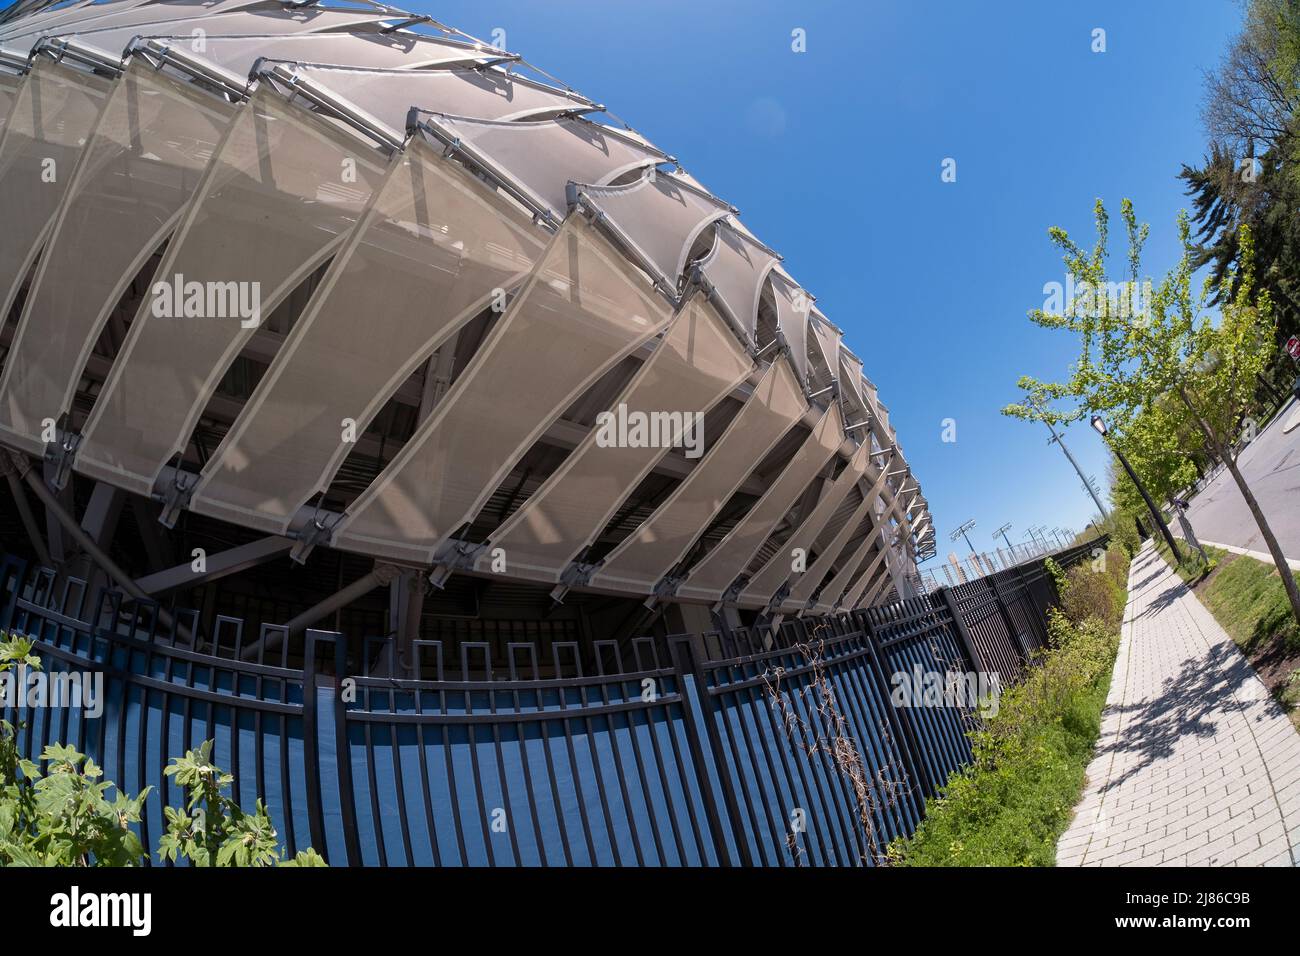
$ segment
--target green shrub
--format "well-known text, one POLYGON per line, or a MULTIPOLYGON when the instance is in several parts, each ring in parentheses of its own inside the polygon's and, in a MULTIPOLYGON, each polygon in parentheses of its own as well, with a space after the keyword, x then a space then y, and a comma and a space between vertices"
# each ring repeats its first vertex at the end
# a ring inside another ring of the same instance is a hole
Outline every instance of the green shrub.
POLYGON ((47 746, 41 756, 48 769, 43 775, 35 763, 18 758, 11 725, 6 724, 0 751, 0 864, 26 866, 136 866, 144 863, 144 849, 130 824, 138 822, 149 787, 133 798, 120 792, 110 801, 107 794, 114 784, 98 780, 103 770, 73 748, 56 745, 47 746))
MULTIPOLYGON (((146 863, 146 852, 131 825, 139 822, 151 787, 132 797, 120 791, 110 800, 115 784, 100 780, 103 770, 74 748, 55 743, 44 747, 39 763, 20 757, 16 726, 0 720, 0 866, 140 866, 146 863)), ((175 777, 187 793, 187 810, 164 807, 168 826, 159 843, 158 859, 185 859, 196 865, 239 866, 325 866, 324 860, 311 849, 301 852, 286 862, 270 819, 260 799, 253 814, 244 813, 224 792, 233 779, 210 762, 212 740, 176 759, 164 772, 175 777)), ((37 670, 42 665, 29 639, 0 634, 0 674, 20 665, 37 670)))
MULTIPOLYGON (((259 799, 254 813, 245 813, 225 792, 234 779, 210 761, 213 741, 208 740, 181 758, 174 758, 164 772, 168 776, 174 776, 186 794, 186 809, 164 807, 167 829, 159 840, 158 857, 173 861, 184 857, 199 866, 269 866, 283 863, 283 851, 279 848, 277 835, 263 802, 259 799)), ((325 865, 323 859, 312 850, 299 852, 291 863, 296 866, 325 865)))
POLYGON ((1088 562, 1069 571, 1062 586, 1065 610, 1049 610, 1049 649, 1038 657, 1019 683, 1003 691, 997 712, 981 730, 972 733, 973 755, 971 764, 951 776, 938 797, 928 801, 925 818, 911 838, 897 840, 888 848, 891 863, 906 866, 972 866, 1053 865, 1056 846, 1082 790, 1086 767, 1091 758, 1119 644, 1118 625, 1126 596, 1115 584, 1127 578, 1127 559, 1117 545, 1097 571, 1088 562))
POLYGON ((1125 589, 1109 571, 1112 565, 1119 566, 1118 554, 1107 554, 1106 571, 1100 573, 1093 571, 1089 564, 1078 565, 1070 569, 1066 577, 1066 585, 1061 591, 1062 599, 1061 610, 1069 621, 1078 624, 1095 617, 1112 630, 1118 629, 1122 621, 1126 597, 1125 589))
MULTIPOLYGON (((1139 537, 1135 521, 1136 514, 1114 507, 1107 516, 1096 524, 1101 533, 1110 534, 1110 545, 1119 549, 1129 558, 1133 557, 1141 548, 1143 540, 1139 537)), ((1143 524, 1150 529, 1151 521, 1149 516, 1142 516, 1143 524)))

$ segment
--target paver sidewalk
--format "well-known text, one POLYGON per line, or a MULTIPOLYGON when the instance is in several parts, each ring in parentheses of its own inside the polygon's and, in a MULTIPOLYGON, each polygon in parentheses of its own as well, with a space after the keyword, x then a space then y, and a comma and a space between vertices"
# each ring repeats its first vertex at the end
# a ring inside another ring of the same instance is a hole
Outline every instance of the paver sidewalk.
POLYGON ((1133 560, 1122 637, 1095 755, 1088 769, 1084 795, 1057 847, 1058 865, 1162 865, 1166 866, 1295 865, 1300 858, 1300 737, 1225 631, 1150 546, 1133 560))

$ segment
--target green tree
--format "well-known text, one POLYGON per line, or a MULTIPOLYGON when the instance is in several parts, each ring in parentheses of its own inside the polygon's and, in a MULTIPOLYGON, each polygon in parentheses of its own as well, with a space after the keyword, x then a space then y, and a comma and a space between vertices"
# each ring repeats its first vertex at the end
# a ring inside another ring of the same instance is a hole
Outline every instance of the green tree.
MULTIPOLYGON (((1221 305, 1234 299, 1243 275, 1239 238, 1241 225, 1249 225, 1254 243, 1254 275, 1258 288, 1270 292, 1281 339, 1300 331, 1300 116, 1300 0, 1250 0, 1241 31, 1230 44, 1221 64, 1207 75, 1203 118, 1211 146, 1199 167, 1184 166, 1180 176, 1192 201, 1197 243, 1196 266, 1210 265, 1212 303, 1221 305)), ((1267 385, 1275 395, 1282 390, 1278 380, 1294 374, 1288 359, 1278 353, 1267 385)))
POLYGON ((1240 226, 1249 225, 1255 242, 1256 277, 1260 288, 1269 292, 1274 302, 1282 337, 1300 331, 1300 176, 1295 175, 1293 164, 1283 163, 1281 147, 1259 156, 1259 173, 1252 179, 1244 179, 1238 160, 1215 143, 1200 167, 1184 166, 1180 176, 1191 199, 1197 242, 1196 266, 1209 265, 1214 305, 1229 301, 1239 292, 1233 281, 1241 276, 1239 238, 1240 226))
MULTIPOLYGON (((1148 407, 1142 409, 1123 430, 1112 439, 1144 481, 1148 490, 1157 501, 1166 501, 1195 482, 1200 475, 1195 460, 1204 450, 1204 439, 1184 407, 1170 396, 1165 396, 1148 407)), ((1121 468, 1112 487, 1118 506, 1135 513, 1142 511, 1143 503, 1138 491, 1121 468)))
POLYGON ((1259 155, 1281 146, 1294 147, 1296 110, 1300 108, 1300 0, 1250 0, 1246 4, 1241 32, 1232 39, 1218 68, 1207 74, 1202 118, 1210 139, 1226 152, 1242 158, 1259 155))
MULTIPOLYGON (((1100 199, 1095 204, 1097 241, 1089 252, 1078 246, 1062 228, 1048 230, 1080 292, 1057 310, 1035 309, 1028 316, 1038 326, 1077 334, 1082 348, 1066 382, 1046 384, 1026 375, 1018 384, 1029 395, 1046 395, 1072 405, 1067 415, 1077 418, 1091 412, 1108 416, 1127 441, 1132 428, 1140 439, 1145 428, 1138 421, 1145 411, 1157 422, 1162 402, 1179 402, 1201 435, 1208 450, 1227 467, 1257 525, 1282 578, 1296 619, 1300 622, 1300 594, 1277 539, 1237 463, 1239 427, 1251 409, 1256 380, 1273 354, 1275 325, 1271 299, 1266 290, 1256 294, 1252 236, 1248 226, 1239 228, 1240 262, 1231 278, 1237 294, 1223 304, 1217 324, 1207 309, 1208 287, 1193 291, 1196 252, 1186 212, 1179 215, 1178 226, 1182 252, 1178 263, 1147 296, 1129 295, 1138 285, 1147 226, 1138 224, 1130 200, 1121 204, 1128 240, 1127 281, 1116 286, 1107 273, 1109 216, 1100 199)), ((1027 418, 1024 403, 1003 409, 1006 414, 1027 418)))

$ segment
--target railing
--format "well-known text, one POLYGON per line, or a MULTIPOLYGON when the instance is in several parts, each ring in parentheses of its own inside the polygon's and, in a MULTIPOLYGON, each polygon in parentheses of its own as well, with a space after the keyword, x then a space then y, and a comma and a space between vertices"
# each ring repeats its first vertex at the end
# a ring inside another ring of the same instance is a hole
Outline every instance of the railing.
POLYGON ((1053 544, 1046 540, 1032 540, 1004 548, 1000 547, 978 554, 972 553, 958 559, 955 567, 951 561, 947 561, 934 568, 918 573, 919 586, 917 591, 932 592, 945 586, 954 587, 1030 562, 1037 558, 1053 555, 1062 549, 1059 543, 1053 544), (941 582, 938 571, 942 571, 943 579, 941 582))
MULTIPOLYGON (((170 629, 159 627, 155 606, 103 591, 87 609, 84 583, 10 557, 0 558, 0 628, 32 636, 48 672, 103 673, 103 713, 92 718, 79 709, 5 706, 4 719, 23 723, 19 745, 31 756, 55 740, 74 743, 127 791, 156 788, 139 831, 149 847, 163 830, 162 805, 180 806, 182 794, 162 772, 169 759, 205 739, 215 739, 214 759, 234 776, 234 795, 245 807, 262 797, 289 852, 312 845, 336 865, 850 865, 876 863, 890 839, 913 832, 930 798, 971 755, 967 731, 977 719, 967 700, 908 707, 893 698, 910 675, 996 672, 1004 683, 1015 680, 1034 651, 1046 645, 1045 608, 1057 599, 1053 580, 1037 562, 898 604, 767 628, 637 639, 626 645, 552 641, 544 656, 536 643, 416 642, 416 680, 376 676, 368 663, 386 658, 384 641, 350 645, 342 634, 314 631, 291 641, 283 628, 264 628, 253 644, 237 619, 222 619, 208 641, 194 645, 198 615, 174 610, 170 629)), ((1096 542, 1058 553, 1062 566, 1086 558, 1096 542)))

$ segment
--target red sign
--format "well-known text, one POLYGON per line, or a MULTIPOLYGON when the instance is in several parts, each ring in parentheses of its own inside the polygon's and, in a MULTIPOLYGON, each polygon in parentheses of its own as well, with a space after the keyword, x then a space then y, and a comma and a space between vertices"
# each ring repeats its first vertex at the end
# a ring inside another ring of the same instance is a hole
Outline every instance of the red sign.
POLYGON ((1295 336, 1291 336, 1288 340, 1285 347, 1289 355, 1295 359, 1300 360, 1300 337, 1295 336))

